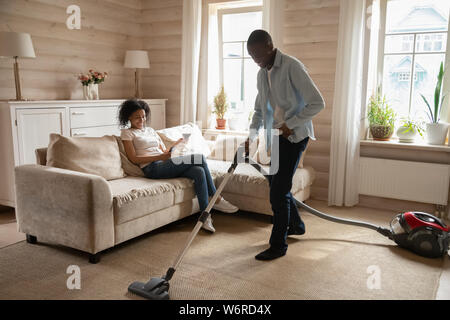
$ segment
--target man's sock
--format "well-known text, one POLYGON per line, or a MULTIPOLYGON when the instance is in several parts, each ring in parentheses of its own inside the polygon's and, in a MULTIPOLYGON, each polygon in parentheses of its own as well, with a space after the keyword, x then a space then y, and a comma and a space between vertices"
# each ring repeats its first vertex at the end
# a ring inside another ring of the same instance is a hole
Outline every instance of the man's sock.
POLYGON ((255 256, 255 259, 258 260, 264 260, 262 261, 272 260, 283 256, 287 253, 284 251, 277 250, 275 249, 270 248, 262 252, 255 256))

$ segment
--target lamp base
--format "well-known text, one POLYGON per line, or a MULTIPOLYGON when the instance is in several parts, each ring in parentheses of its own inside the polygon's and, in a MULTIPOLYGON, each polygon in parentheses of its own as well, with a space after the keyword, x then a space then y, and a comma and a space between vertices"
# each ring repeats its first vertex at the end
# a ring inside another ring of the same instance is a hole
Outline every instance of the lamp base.
POLYGON ((138 68, 136 68, 135 73, 135 99, 142 99, 142 93, 140 85, 140 73, 138 68))

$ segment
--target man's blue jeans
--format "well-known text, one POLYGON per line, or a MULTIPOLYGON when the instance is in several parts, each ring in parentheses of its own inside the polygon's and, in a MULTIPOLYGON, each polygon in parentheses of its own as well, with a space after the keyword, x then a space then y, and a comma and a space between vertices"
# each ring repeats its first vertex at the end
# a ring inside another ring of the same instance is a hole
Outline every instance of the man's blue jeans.
POLYGON ((157 161, 153 162, 142 169, 146 177, 152 179, 170 179, 180 177, 190 178, 190 179, 194 180, 194 187, 199 203, 200 210, 203 211, 207 208, 209 201, 208 196, 212 196, 217 192, 207 164, 206 159, 203 155, 198 154, 196 155, 189 155, 181 157, 178 157, 163 161, 157 161))
POLYGON ((279 138, 279 164, 277 173, 273 175, 269 176, 270 194, 270 201, 273 213, 273 226, 270 241, 271 248, 279 251, 286 252, 287 248, 287 235, 288 227, 297 230, 301 229, 305 230, 305 226, 299 214, 297 207, 294 202, 292 193, 290 192, 292 187, 292 180, 299 163, 300 158, 308 143, 309 137, 297 143, 292 143, 281 135, 273 139, 279 138))

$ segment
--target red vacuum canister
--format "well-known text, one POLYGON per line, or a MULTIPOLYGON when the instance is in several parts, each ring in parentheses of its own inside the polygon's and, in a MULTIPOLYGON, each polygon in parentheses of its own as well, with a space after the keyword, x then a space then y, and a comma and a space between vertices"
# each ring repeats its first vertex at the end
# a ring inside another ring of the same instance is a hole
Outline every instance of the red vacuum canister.
POLYGON ((430 214, 422 212, 408 212, 397 215, 390 223, 393 240, 400 246, 406 248, 420 255, 433 258, 442 256, 447 253, 450 243, 450 228, 445 225, 440 219, 430 214))

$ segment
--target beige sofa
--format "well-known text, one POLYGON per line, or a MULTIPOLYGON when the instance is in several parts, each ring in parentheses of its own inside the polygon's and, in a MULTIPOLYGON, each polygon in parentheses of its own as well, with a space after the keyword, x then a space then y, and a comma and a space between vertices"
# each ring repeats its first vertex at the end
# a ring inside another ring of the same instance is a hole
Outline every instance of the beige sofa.
MULTIPOLYGON (((121 243, 198 212, 199 208, 192 181, 185 178, 153 180, 140 176, 139 171, 132 172, 119 179, 109 180, 97 175, 59 168, 47 166, 47 148, 36 150, 38 164, 15 167, 16 205, 16 213, 19 231, 26 233, 28 242, 54 243, 73 248, 89 253, 89 262, 98 263, 102 251, 121 243)), ((271 215, 268 184, 265 178, 249 164, 239 164, 224 190, 223 196, 242 210, 271 215)), ((210 153, 207 161, 216 186, 221 183, 232 162, 229 156, 234 154, 235 149, 221 153, 223 142, 232 139, 236 142, 243 137, 227 138, 207 142, 210 153)), ((300 165, 295 174, 292 193, 300 202, 309 198, 310 187, 314 180, 314 169, 300 165)), ((118 139, 122 162, 125 167, 123 147, 118 139)))

